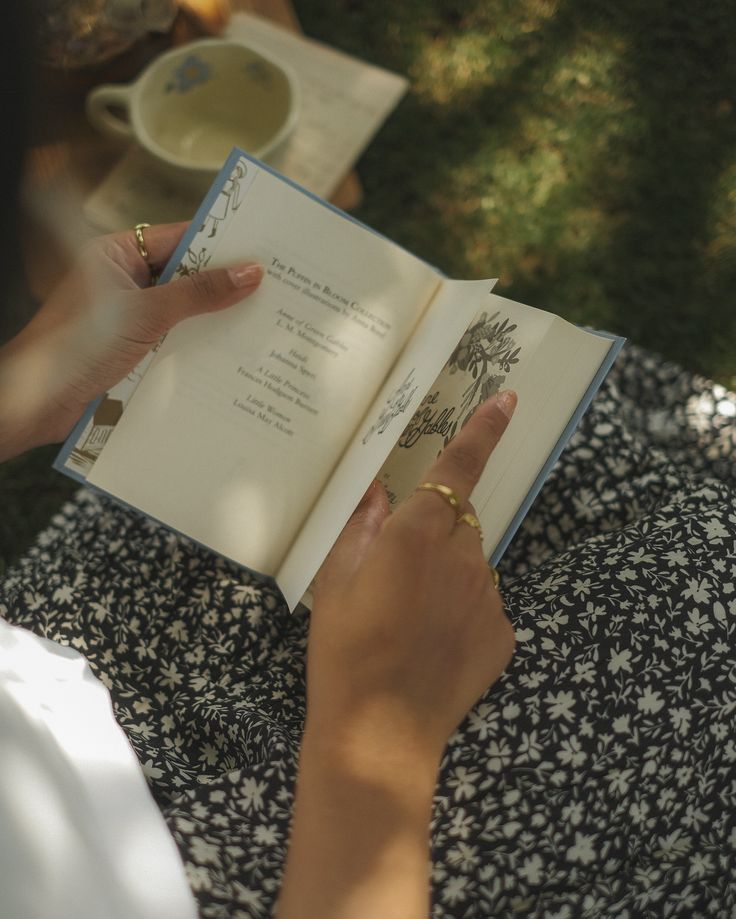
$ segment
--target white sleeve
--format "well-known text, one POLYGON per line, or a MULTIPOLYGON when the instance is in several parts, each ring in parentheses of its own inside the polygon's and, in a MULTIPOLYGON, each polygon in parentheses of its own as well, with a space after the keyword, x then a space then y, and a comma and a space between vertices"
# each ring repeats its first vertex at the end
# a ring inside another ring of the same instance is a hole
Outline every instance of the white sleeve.
POLYGON ((0 621, 0 883, 2 916, 11 919, 196 919, 197 911, 175 843, 151 795, 132 748, 113 716, 109 694, 79 653, 0 621))

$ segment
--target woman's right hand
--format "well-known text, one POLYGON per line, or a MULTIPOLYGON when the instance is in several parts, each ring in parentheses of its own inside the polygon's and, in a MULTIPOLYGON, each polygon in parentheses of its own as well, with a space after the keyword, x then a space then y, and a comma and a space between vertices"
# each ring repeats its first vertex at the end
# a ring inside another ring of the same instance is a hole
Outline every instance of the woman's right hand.
MULTIPOLYGON (((337 747, 350 759, 371 756, 408 758, 436 769, 448 738, 476 700, 501 674, 513 654, 514 634, 483 554, 479 533, 469 525, 456 522, 456 512, 439 493, 424 490, 416 492, 392 515, 382 486, 374 483, 337 541, 316 581, 308 650, 306 736, 337 747)), ((471 510, 468 499, 515 408, 516 396, 509 391, 482 404, 422 479, 449 486, 461 499, 461 511, 471 510)))

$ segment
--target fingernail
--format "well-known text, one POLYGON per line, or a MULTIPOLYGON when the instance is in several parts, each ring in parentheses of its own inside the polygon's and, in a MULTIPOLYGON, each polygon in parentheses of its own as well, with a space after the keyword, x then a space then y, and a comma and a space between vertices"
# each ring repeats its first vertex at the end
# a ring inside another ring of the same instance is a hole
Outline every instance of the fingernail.
POLYGON ((510 419, 514 412, 517 402, 517 397, 515 392, 511 390, 505 390, 498 393, 496 397, 496 404, 505 415, 510 419))
POLYGON ((251 288, 257 286, 263 278, 263 266, 257 263, 248 263, 246 264, 232 267, 228 269, 229 275, 235 287, 240 288, 251 288))

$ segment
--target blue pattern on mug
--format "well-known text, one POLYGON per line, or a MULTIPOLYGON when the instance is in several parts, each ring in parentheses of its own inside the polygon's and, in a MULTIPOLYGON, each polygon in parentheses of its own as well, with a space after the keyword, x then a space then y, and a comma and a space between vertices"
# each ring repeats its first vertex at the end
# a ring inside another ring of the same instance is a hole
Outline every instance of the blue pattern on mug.
POLYGON ((208 63, 191 53, 174 71, 173 80, 166 85, 166 92, 178 91, 184 93, 198 85, 208 82, 212 75, 212 68, 208 63))

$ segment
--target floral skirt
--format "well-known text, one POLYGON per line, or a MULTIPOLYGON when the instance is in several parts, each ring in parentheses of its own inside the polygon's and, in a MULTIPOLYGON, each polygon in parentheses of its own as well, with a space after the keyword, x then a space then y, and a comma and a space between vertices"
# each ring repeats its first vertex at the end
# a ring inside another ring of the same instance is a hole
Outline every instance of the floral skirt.
MULTIPOLYGON (((503 593, 519 644, 507 672, 476 704, 447 746, 436 791, 432 830, 432 917, 736 916, 736 399, 718 387, 628 346, 541 493, 500 566, 503 593)), ((54 520, 0 587, 0 616, 82 651, 111 692, 117 719, 127 733, 178 845, 203 918, 269 917, 278 893, 287 842, 299 743, 305 711, 304 660, 309 615, 288 613, 275 589, 188 541, 83 489, 54 520)))

